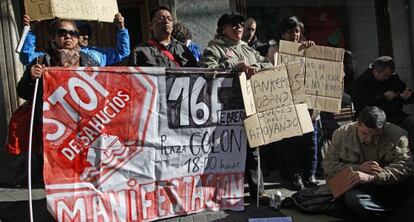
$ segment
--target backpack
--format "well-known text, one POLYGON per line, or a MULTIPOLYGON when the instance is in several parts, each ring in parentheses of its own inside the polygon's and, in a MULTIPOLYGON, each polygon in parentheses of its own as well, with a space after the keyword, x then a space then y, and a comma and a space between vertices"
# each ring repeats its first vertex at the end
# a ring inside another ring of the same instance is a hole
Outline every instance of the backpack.
POLYGON ((340 198, 334 200, 333 196, 329 188, 326 184, 316 186, 300 190, 295 193, 291 196, 291 200, 294 206, 308 213, 325 214, 336 217, 343 217, 346 212, 346 208, 344 203, 342 199, 340 198))

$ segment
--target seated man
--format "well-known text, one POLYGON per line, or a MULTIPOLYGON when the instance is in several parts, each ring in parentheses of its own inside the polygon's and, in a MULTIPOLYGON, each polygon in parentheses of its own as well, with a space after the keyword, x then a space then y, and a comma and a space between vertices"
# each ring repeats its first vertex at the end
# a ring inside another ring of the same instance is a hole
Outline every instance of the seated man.
POLYGON ((349 185, 353 187, 344 194, 345 204, 355 218, 353 220, 358 219, 364 221, 377 221, 379 216, 384 216, 399 208, 405 207, 409 199, 413 197, 413 179, 414 165, 411 152, 408 147, 408 143, 407 134, 405 130, 391 123, 387 123, 384 111, 377 107, 365 107, 359 114, 357 122, 351 123, 341 127, 335 131, 332 141, 323 162, 324 171, 330 178, 338 174, 344 166, 349 165, 354 170, 353 175, 349 179, 349 185))
POLYGON ((147 42, 136 47, 130 57, 129 66, 147 66, 170 67, 197 67, 198 63, 189 49, 182 43, 172 38, 173 26, 173 22, 174 20, 168 7, 160 6, 151 11, 150 16, 150 29, 153 37, 147 42))
POLYGON ((387 116, 388 121, 397 125, 407 130, 410 143, 411 151, 414 144, 414 117, 402 111, 404 105, 414 103, 414 98, 412 90, 408 89, 406 85, 395 72, 395 64, 392 58, 387 56, 383 56, 376 59, 364 73, 355 80, 354 87, 352 93, 352 98, 356 111, 356 116, 365 106, 377 106, 384 110, 387 116))

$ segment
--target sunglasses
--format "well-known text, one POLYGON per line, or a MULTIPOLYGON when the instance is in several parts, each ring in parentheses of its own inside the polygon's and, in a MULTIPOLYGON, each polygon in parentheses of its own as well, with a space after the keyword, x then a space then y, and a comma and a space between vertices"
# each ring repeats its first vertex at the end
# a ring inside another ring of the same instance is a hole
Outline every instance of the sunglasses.
POLYGON ((68 35, 68 34, 72 37, 79 37, 79 32, 76 30, 59 29, 58 29, 57 28, 56 33, 59 37, 64 37, 68 35))
POLYGON ((242 21, 235 20, 231 21, 227 24, 229 24, 233 27, 237 27, 235 26, 241 25, 243 27, 244 26, 244 22, 242 21))

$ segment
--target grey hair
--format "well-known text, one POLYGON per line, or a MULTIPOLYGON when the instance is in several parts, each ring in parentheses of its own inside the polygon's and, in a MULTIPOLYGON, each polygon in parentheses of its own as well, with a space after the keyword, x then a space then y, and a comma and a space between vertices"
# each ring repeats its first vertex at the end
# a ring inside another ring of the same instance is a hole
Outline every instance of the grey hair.
POLYGON ((358 117, 358 121, 359 123, 363 123, 366 127, 371 128, 383 128, 387 120, 385 112, 381 109, 375 106, 367 106, 359 113, 358 117))
POLYGON ((393 57, 386 56, 382 56, 377 58, 369 65, 370 70, 371 69, 374 69, 381 72, 382 71, 387 68, 390 68, 393 72, 395 69, 395 63, 392 58, 393 57))

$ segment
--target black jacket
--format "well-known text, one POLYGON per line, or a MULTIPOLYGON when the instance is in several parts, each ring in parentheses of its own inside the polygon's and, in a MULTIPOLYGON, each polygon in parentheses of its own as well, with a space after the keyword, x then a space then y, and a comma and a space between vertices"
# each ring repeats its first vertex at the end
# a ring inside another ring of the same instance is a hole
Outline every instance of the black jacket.
POLYGON ((412 96, 406 100, 402 100, 399 96, 391 101, 387 101, 384 97, 384 92, 392 90, 396 92, 401 93, 406 89, 406 84, 399 78, 398 74, 394 74, 388 79, 382 82, 377 81, 374 76, 371 69, 367 69, 364 73, 355 80, 352 95, 352 100, 354 104, 356 111, 357 115, 364 107, 369 106, 377 106, 384 110, 387 116, 388 120, 395 123, 400 121, 403 117, 407 115, 402 110, 404 104, 409 104, 414 102, 414 96, 412 96))
MULTIPOLYGON (((136 47, 130 57, 129 62, 129 66, 142 66, 171 67, 178 67, 173 61, 163 54, 161 50, 157 48, 147 42, 143 44, 136 47)), ((183 67, 198 67, 198 63, 189 49, 183 44, 173 39, 169 45, 166 48, 183 67)), ((155 39, 152 40, 156 41, 155 39)))

